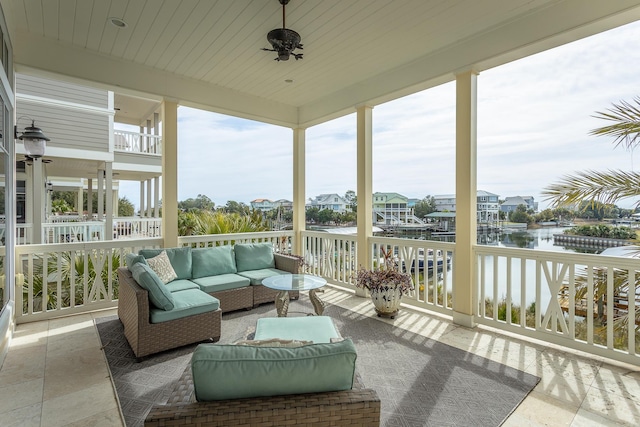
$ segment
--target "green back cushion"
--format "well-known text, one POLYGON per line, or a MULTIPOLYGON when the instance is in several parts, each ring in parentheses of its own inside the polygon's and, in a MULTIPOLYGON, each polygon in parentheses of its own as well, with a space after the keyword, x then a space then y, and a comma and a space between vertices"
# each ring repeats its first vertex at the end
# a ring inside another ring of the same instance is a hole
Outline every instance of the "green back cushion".
POLYGON ((215 276, 223 274, 231 274, 237 272, 235 260, 232 247, 228 245, 216 247, 192 249, 192 278, 196 279, 209 276, 215 276))
POLYGON ((243 271, 270 268, 275 268, 275 261, 273 251, 273 245, 267 242, 267 243, 236 244, 234 248, 236 264, 238 272, 243 271))
POLYGON ((198 401, 206 401, 254 397, 346 390, 352 389, 357 349, 349 338, 339 342, 307 345, 295 348, 271 347, 260 347, 233 345, 201 344, 194 351, 191 362, 196 397, 198 401))
POLYGON ((178 279, 190 279, 192 276, 192 264, 191 247, 179 247, 181 248, 157 249, 141 249, 138 255, 142 255, 145 259, 152 258, 160 254, 164 250, 165 250, 178 279))
POLYGON ((132 266, 140 262, 146 264, 146 258, 141 255, 133 253, 127 253, 125 257, 125 261, 126 265, 130 271, 132 266))
POLYGON ((140 262, 135 264, 130 268, 133 278, 137 281, 140 286, 148 291, 150 301, 156 307, 166 311, 173 310, 174 306, 174 302, 171 293, 152 269, 145 263, 140 262))

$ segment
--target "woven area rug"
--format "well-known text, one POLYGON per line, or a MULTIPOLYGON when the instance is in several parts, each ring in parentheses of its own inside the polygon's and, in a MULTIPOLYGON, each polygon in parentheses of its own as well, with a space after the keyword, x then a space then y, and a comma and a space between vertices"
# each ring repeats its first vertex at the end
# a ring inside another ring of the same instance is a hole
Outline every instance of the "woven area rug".
MULTIPOLYGON (((422 336, 410 333, 373 318, 362 316, 336 306, 328 305, 324 314, 332 317, 341 334, 354 340, 358 353, 357 370, 365 386, 376 390, 381 400, 381 426, 499 426, 522 401, 539 381, 537 377, 422 336)), ((141 426, 152 405, 166 402, 175 382, 185 369, 196 344, 150 356, 138 364, 124 336, 122 324, 115 316, 95 320, 127 427, 141 426)), ((230 343, 245 338, 253 332, 258 317, 276 316, 273 304, 266 304, 250 311, 240 311, 223 315, 221 343, 230 343)), ((303 297, 300 301, 292 301, 290 311, 309 309, 311 303, 303 297)))

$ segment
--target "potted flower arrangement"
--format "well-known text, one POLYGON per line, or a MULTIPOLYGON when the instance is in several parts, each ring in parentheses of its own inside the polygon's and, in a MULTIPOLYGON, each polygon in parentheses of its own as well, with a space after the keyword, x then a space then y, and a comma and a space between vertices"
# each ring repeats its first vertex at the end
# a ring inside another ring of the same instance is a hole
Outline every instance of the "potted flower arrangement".
POLYGON ((397 314, 401 301, 401 297, 408 294, 414 290, 411 275, 399 271, 393 259, 391 246, 386 250, 381 247, 381 253, 383 257, 383 264, 377 269, 369 270, 362 267, 358 270, 355 278, 357 287, 369 290, 370 295, 376 311, 379 317, 388 317, 393 319, 397 314))

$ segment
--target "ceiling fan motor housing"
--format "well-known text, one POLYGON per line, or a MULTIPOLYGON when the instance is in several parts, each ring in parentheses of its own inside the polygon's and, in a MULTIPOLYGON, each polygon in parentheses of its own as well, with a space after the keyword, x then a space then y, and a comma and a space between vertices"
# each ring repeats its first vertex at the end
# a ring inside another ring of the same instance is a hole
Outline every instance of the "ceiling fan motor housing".
POLYGON ((301 36, 296 32, 286 28, 279 28, 270 31, 267 36, 269 42, 278 54, 278 59, 282 61, 288 60, 291 52, 300 46, 301 36))

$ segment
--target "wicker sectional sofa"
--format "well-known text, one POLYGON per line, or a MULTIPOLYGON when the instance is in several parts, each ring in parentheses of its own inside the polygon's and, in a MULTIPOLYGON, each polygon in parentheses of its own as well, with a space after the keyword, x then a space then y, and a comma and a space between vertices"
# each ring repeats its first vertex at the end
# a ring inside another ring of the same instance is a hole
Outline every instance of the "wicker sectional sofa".
MULTIPOLYGON (((161 249, 145 249, 127 256, 127 268, 122 267, 118 269, 120 291, 118 309, 118 315, 124 326, 125 334, 136 356, 141 357, 157 352, 208 339, 216 340, 220 337, 221 313, 241 309, 249 309, 262 303, 274 301, 277 291, 266 288, 261 283, 264 278, 277 274, 298 273, 298 260, 293 257, 274 253, 271 243, 258 243, 193 249, 189 247, 161 249), (162 253, 166 254, 176 279, 152 288, 144 283, 138 283, 131 272, 141 275, 142 266, 135 264, 144 264, 148 274, 149 267, 145 264, 162 253), (168 300, 177 299, 177 309, 171 304, 164 304, 168 300)), ((300 294, 292 292, 289 297, 297 298, 300 294)))

